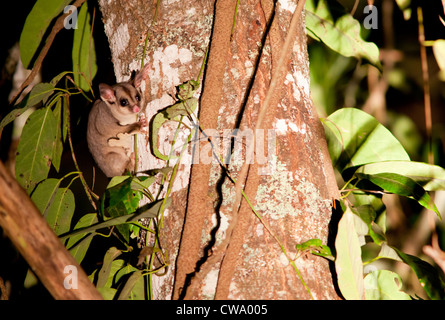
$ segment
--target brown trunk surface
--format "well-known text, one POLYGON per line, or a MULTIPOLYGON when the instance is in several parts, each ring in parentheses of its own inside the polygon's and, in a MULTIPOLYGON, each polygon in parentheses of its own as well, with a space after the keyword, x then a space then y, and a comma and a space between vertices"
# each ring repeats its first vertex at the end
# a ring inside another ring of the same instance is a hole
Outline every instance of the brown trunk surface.
MULTIPOLYGON (((304 13, 299 16, 295 42, 291 43, 292 53, 286 56, 282 72, 277 71, 283 47, 297 3, 292 1, 252 0, 239 2, 235 25, 232 33, 236 0, 210 1, 196 0, 160 2, 156 23, 152 24, 156 2, 151 7, 144 1, 117 1, 99 1, 118 81, 128 77, 132 69, 140 69, 145 37, 150 32, 145 61, 152 65, 149 83, 145 89, 149 102, 147 113, 149 119, 158 110, 174 103, 170 95, 176 86, 197 76, 209 41, 210 48, 200 101, 199 121, 202 129, 211 129, 222 137, 238 128, 240 134, 252 132, 265 135, 265 147, 269 162, 265 165, 256 161, 242 169, 246 156, 236 155, 228 167, 231 177, 241 180, 236 188, 217 163, 207 164, 186 158, 183 162, 171 196, 173 201, 165 217, 161 241, 170 259, 169 273, 162 277, 155 277, 155 297, 159 299, 183 297, 193 299, 229 298, 234 299, 307 299, 311 297, 288 259, 293 260, 296 254, 295 245, 315 237, 326 243, 331 215, 331 200, 338 193, 326 146, 323 129, 311 101, 304 13), (244 199, 238 200, 242 184, 248 198, 263 221, 254 214, 244 199), (278 79, 277 89, 268 94, 273 77, 278 79), (260 111, 268 99, 266 114, 260 111), (267 144, 276 137, 276 146, 267 144), (278 240, 286 252, 285 256, 278 240)), ((315 256, 303 256, 294 261, 314 299, 338 299, 327 261, 315 256)), ((150 153, 145 142, 137 140, 142 153, 139 160, 143 169, 164 167, 165 163, 154 158, 150 153)), ((197 145, 200 151, 208 145, 208 141, 204 139, 197 145)), ((169 142, 165 138, 158 141, 168 149, 169 142)), ((245 138, 244 154, 251 143, 245 138)), ((255 157, 262 150, 256 149, 255 157)))

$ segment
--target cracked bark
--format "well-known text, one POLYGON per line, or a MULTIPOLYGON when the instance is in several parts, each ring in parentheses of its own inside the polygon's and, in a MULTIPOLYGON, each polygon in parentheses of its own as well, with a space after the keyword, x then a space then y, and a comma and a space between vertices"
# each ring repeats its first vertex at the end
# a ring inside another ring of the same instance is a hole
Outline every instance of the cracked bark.
MULTIPOLYGON (((152 73, 145 91, 149 101, 147 118, 173 102, 169 95, 176 86, 197 76, 209 40, 211 44, 200 104, 200 124, 205 129, 253 129, 268 88, 296 3, 292 1, 251 0, 240 1, 234 33, 230 38, 236 1, 177 1, 161 2, 157 21, 151 29, 155 1, 151 7, 138 0, 99 1, 107 35, 109 39, 116 76, 119 81, 129 76, 131 69, 139 69, 143 50, 143 40, 150 31, 148 48, 145 61, 152 64, 152 73), (216 10, 215 21, 212 26, 213 11, 216 10)), ((238 222, 244 227, 236 229, 227 241, 226 232, 232 221, 231 211, 235 190, 232 182, 225 177, 218 164, 193 164, 190 174, 191 163, 183 163, 172 195, 173 201, 164 220, 164 228, 161 240, 169 255, 171 266, 167 275, 155 278, 155 297, 160 299, 184 297, 192 299, 215 299, 222 260, 225 256, 227 244, 238 243, 237 248, 225 262, 233 271, 231 276, 220 278, 226 288, 222 297, 234 299, 305 299, 309 296, 291 266, 283 259, 282 252, 275 240, 250 210, 245 201, 241 203, 238 222), (189 284, 184 283, 187 275, 196 271, 197 262, 204 256, 206 260, 189 284), (204 249, 212 239, 214 243, 207 254, 204 249)), ((295 245, 312 238, 319 238, 326 244, 331 213, 330 200, 338 194, 324 139, 324 132, 310 98, 308 62, 305 27, 303 18, 299 25, 298 36, 286 66, 285 80, 277 93, 278 101, 266 116, 263 129, 273 129, 276 136, 276 155, 273 170, 266 175, 258 174, 258 169, 263 169, 263 165, 255 164, 250 167, 245 191, 251 201, 291 256, 295 253, 295 245)), ((297 259, 296 263, 313 296, 318 299, 332 299, 337 298, 328 264, 324 259, 311 257, 297 259)), ((153 158, 142 141, 140 160, 143 169, 161 167, 165 164, 153 158)), ((233 162, 228 169, 236 179, 240 166, 233 162)))

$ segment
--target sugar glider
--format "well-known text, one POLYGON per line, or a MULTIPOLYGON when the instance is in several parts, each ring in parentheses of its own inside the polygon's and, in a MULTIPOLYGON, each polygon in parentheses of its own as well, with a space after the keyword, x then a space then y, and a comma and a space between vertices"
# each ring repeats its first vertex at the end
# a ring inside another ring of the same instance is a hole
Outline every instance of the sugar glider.
POLYGON ((107 177, 122 175, 134 169, 134 153, 131 152, 132 142, 131 136, 139 132, 147 123, 143 111, 146 105, 144 95, 141 91, 141 82, 146 79, 150 67, 147 63, 133 78, 126 82, 118 83, 112 86, 103 83, 99 85, 100 97, 94 104, 89 114, 87 130, 87 140, 89 149, 95 161, 99 167, 107 177), (141 120, 137 119, 141 112, 141 120))

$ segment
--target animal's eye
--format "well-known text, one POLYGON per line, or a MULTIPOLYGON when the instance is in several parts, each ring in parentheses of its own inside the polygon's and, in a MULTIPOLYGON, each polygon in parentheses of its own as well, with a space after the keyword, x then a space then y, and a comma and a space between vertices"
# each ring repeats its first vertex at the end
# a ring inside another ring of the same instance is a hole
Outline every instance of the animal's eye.
POLYGON ((142 100, 140 98, 140 96, 138 93, 135 97, 136 100, 138 101, 142 100))
POLYGON ((121 106, 127 106, 128 104, 128 100, 126 99, 121 99, 120 102, 121 106))

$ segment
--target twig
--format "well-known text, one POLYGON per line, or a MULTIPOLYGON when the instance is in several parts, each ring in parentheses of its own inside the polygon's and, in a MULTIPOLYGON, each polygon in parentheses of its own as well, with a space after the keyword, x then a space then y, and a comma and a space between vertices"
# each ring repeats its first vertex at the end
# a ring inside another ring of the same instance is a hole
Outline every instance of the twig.
MULTIPOLYGON (((97 210, 97 206, 92 198, 92 194, 96 199, 99 199, 99 197, 91 191, 86 182, 82 172, 78 166, 78 164, 75 155, 71 137, 71 133, 70 116, 69 111, 68 112, 67 135, 71 151, 71 153, 74 164, 76 168, 79 173, 79 177, 84 188, 87 196, 94 209, 97 210)), ((67 106, 68 110, 69 110, 69 106, 67 106)), ((69 101, 68 98, 67 101, 69 101)))
POLYGON ((428 66, 426 48, 424 43, 425 39, 422 8, 418 6, 417 10, 418 18, 418 26, 419 34, 418 38, 420 46, 421 65, 422 69, 422 75, 424 87, 424 102, 425 122, 427 139, 428 151, 428 163, 433 164, 434 162, 434 156, 432 150, 432 120, 431 103, 430 90, 428 70, 428 66))
POLYGON ((353 7, 351 10, 350 14, 351 14, 353 17, 357 9, 359 2, 359 0, 355 0, 353 7))
POLYGON ((233 39, 233 36, 235 28, 236 23, 237 15, 239 4, 239 0, 237 0, 236 6, 235 8, 235 12, 232 26, 230 38, 232 42, 233 39))

